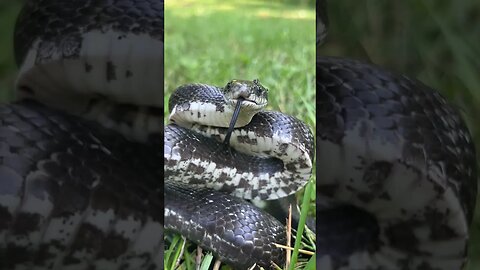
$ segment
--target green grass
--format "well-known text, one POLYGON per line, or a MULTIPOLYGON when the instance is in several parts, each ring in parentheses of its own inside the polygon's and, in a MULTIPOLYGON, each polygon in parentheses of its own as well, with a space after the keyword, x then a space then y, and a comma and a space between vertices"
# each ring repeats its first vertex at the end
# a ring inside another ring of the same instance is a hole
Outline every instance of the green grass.
POLYGON ((3 2, 0 3, 0 102, 3 101, 12 100, 13 96, 13 87, 17 69, 14 62, 13 45, 13 35, 15 20, 21 6, 20 1, 13 1, 3 2))
MULTIPOLYGON (((202 1, 172 0, 165 3, 165 104, 168 104, 168 99, 174 88, 187 83, 204 83, 223 87, 229 80, 236 79, 251 80, 257 78, 269 89, 269 105, 267 109, 281 111, 303 120, 315 131, 315 6, 297 6, 285 3, 261 1, 226 1, 214 0, 202 1)), ((166 249, 165 260, 165 269, 172 269, 178 259, 178 252, 184 241, 177 235, 166 249)), ((305 203, 302 208, 306 219, 307 213, 313 213, 315 197, 314 178, 304 197, 305 203)), ((180 269, 194 269, 195 252, 185 252, 180 269)), ((305 234, 304 238, 299 238, 294 246, 314 248, 314 237, 305 234)), ((314 257, 308 266, 305 258, 290 267, 297 269, 314 269, 314 257)), ((202 269, 206 269, 215 263, 215 259, 207 255, 202 262, 202 269)), ((165 106, 165 114, 168 115, 168 108, 165 106)), ((227 265, 221 269, 230 269, 227 265)), ((194 245, 187 242, 187 247, 194 245)), ((303 230, 304 225, 298 229, 303 230)))
POLYGON ((181 84, 197 82, 223 86, 231 79, 260 79, 261 83, 269 89, 270 94, 269 98, 270 108, 288 113, 304 119, 313 126, 315 119, 315 72, 314 68, 315 60, 315 16, 313 8, 307 9, 281 4, 269 4, 259 1, 200 1, 166 1, 165 13, 165 97, 166 105, 170 93, 181 84))
MULTIPOLYGON (((419 79, 428 85, 438 90, 461 111, 473 135, 476 146, 480 150, 480 127, 478 117, 480 111, 480 2, 476 0, 446 1, 411 0, 403 1, 364 0, 360 1, 335 0, 329 2, 330 29, 328 37, 320 52, 323 55, 334 55, 369 60, 380 65, 419 79)), ((472 229, 468 270, 480 269, 480 205, 478 201, 472 229)))

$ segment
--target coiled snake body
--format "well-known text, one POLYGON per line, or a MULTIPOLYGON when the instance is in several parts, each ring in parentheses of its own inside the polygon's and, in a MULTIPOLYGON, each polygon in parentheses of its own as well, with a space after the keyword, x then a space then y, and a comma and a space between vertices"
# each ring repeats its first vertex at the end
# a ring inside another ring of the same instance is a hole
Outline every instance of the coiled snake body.
MULTIPOLYGON (((310 129, 292 117, 273 112, 262 112, 246 120, 245 108, 241 111, 238 125, 250 124, 242 129, 235 130, 230 143, 241 142, 260 146, 258 156, 252 160, 250 153, 227 149, 213 140, 225 131, 217 128, 211 139, 187 130, 180 118, 163 130, 163 2, 154 0, 70 1, 27 1, 19 16, 15 31, 15 56, 20 69, 17 81, 17 102, 0 107, 1 124, 0 135, 0 269, 163 269, 163 227, 176 230, 205 247, 210 247, 219 258, 237 268, 243 269, 254 265, 269 267, 272 261, 281 264, 284 259, 282 251, 272 244, 285 242, 284 228, 277 220, 242 200, 225 195, 235 184, 244 189, 243 196, 247 198, 273 199, 291 194, 303 186, 312 172, 313 141, 310 129), (191 186, 170 180, 191 180, 196 184, 202 175, 223 180, 223 185, 218 182, 212 187, 223 191, 191 186), (161 154, 166 148, 165 187, 162 179, 161 154), (233 157, 237 159, 237 168, 227 167, 222 159, 233 157), (180 164, 172 170, 172 164, 180 156, 180 164), (214 150, 210 156, 204 156, 206 149, 214 150), (190 151, 189 162, 185 163, 185 154, 190 151), (216 170, 208 176, 213 164, 216 170), (195 173, 189 176, 185 168, 195 173), (164 223, 164 205, 167 218, 164 223), (251 137, 253 133, 264 136, 251 137)), ((263 106, 262 96, 249 98, 240 86, 238 94, 247 99, 242 103, 248 107, 255 104, 263 106)), ((195 101, 178 105, 175 110, 194 113, 195 101)), ((195 90, 202 91, 212 87, 196 85, 195 90)), ((209 132, 210 128, 200 126, 197 132, 209 132)), ((259 82, 252 88, 261 94, 259 82)), ((198 110, 198 118, 202 118, 205 110, 198 110)), ((206 91, 209 104, 215 104, 206 91)), ((187 88, 190 98, 194 90, 187 88)))
POLYGON ((69 1, 31 0, 27 2, 19 15, 15 31, 15 56, 20 69, 17 81, 17 102, 0 106, 0 269, 163 269, 163 185, 161 168, 163 108, 163 2, 154 0, 139 1, 69 1))
POLYGON ((190 239, 212 250, 221 260, 241 269, 245 269, 255 265, 269 268, 271 260, 280 266, 284 260, 284 251, 275 247, 273 243, 285 243, 285 227, 271 216, 240 200, 206 189, 206 187, 234 194, 241 198, 266 200, 281 198, 294 193, 305 185, 311 175, 313 156, 313 136, 308 127, 294 117, 271 111, 260 111, 266 104, 266 90, 257 80, 251 81, 232 80, 223 88, 199 84, 180 86, 169 99, 170 119, 174 123, 165 127, 165 172, 167 189, 180 190, 183 196, 175 196, 173 192, 166 194, 165 227, 180 232, 190 239), (243 97, 242 108, 228 146, 223 145, 234 106, 243 97), (186 187, 187 182, 190 185, 202 185, 201 191, 186 187))
MULTIPOLYGON (((192 188, 176 182, 163 185, 160 164, 163 136, 165 146, 173 145, 169 134, 196 140, 195 135, 178 124, 162 129, 163 115, 162 77, 163 73, 163 2, 154 0, 68 1, 30 0, 19 16, 15 36, 16 58, 20 68, 17 84, 18 102, 0 106, 0 269, 162 269, 163 225, 169 226, 185 216, 181 223, 193 225, 199 234, 189 228, 179 230, 194 240, 206 239, 205 245, 218 245, 217 256, 241 268, 249 267, 254 260, 265 266, 280 256, 279 251, 271 247, 271 241, 282 242, 281 225, 257 209, 217 191, 205 188, 192 188), (254 241, 250 225, 261 226, 270 237, 254 241), (231 216, 246 215, 247 226, 231 227, 224 224, 240 224, 231 216), (164 222, 163 196, 166 201, 168 223, 164 222), (220 214, 229 207, 230 215, 215 216, 210 210, 220 214), (245 244, 239 251, 232 246, 245 244)), ((469 133, 459 115, 440 95, 417 81, 356 61, 333 58, 318 58, 317 63, 317 90, 318 138, 317 268, 329 269, 460 269, 465 261, 466 247, 476 194, 475 152, 469 133)), ((292 170, 306 175, 305 162, 269 161, 261 154, 255 168, 264 172, 262 177, 242 173, 263 189, 249 189, 246 196, 252 198, 278 197, 296 191, 301 185, 298 180, 291 189, 282 181, 277 182, 278 186, 269 186, 261 180, 277 174, 281 180, 292 170)), ((227 130, 218 129, 211 139, 200 138, 219 148, 210 157, 222 158, 223 146, 218 140, 227 130)), ((244 183, 219 171, 210 175, 232 182, 214 188, 232 192, 231 185, 244 183)), ((231 140, 253 143, 249 132, 242 134, 231 140)), ((194 161, 189 169, 206 171, 204 161, 194 161)), ((289 145, 279 148, 278 155, 297 153, 289 145)), ((252 118, 253 123, 276 114, 266 113, 252 118)), ((230 150, 229 154, 243 160, 246 154, 230 150)), ((297 158, 311 156, 314 152, 307 150, 297 158)), ((319 27, 319 40, 324 36, 323 27, 319 27)), ((197 180, 185 171, 181 175, 197 180)), ((205 132, 205 127, 198 127, 198 132, 205 132)), ((325 18, 317 19, 321 26, 325 18)))
MULTIPOLYGON (((319 177, 317 181, 317 268, 323 269, 461 269, 465 266, 470 223, 472 219, 477 189, 475 149, 470 134, 459 113, 437 92, 418 81, 363 62, 341 58, 317 56, 317 156, 319 177)), ((317 50, 326 32, 326 12, 325 1, 321 0, 317 2, 317 50)))

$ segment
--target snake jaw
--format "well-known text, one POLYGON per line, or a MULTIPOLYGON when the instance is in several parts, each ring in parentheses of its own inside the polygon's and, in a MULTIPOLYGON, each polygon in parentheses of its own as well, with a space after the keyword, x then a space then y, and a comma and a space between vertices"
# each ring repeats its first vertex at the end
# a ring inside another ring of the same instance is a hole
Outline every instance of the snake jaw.
POLYGON ((233 108, 237 106, 238 103, 241 99, 242 103, 241 106, 242 110, 245 109, 257 112, 263 109, 266 105, 266 103, 260 100, 242 98, 240 97, 240 98, 231 100, 230 104, 233 108))

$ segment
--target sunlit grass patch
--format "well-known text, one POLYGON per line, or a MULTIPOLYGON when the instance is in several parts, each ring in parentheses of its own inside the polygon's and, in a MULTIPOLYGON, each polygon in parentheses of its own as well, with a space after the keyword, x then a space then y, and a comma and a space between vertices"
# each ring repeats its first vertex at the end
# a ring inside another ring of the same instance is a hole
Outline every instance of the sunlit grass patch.
POLYGON ((6 3, 0 3, 0 101, 8 101, 12 100, 13 96, 14 82, 17 70, 17 68, 14 61, 13 36, 16 17, 21 7, 20 1, 13 1, 6 3))

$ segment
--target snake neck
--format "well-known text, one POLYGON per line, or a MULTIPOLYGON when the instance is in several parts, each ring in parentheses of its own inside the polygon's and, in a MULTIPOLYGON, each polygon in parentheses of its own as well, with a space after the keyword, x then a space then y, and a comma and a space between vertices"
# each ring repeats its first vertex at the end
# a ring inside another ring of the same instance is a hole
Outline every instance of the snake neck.
MULTIPOLYGON (((180 126, 187 128, 191 128, 196 125, 217 127, 228 128, 234 113, 234 107, 228 104, 225 105, 220 109, 215 105, 197 102, 193 102, 187 105, 189 106, 179 105, 175 106, 170 114, 169 119, 172 122, 180 126)), ((240 111, 240 112, 234 126, 236 128, 245 126, 250 123, 255 112, 250 112, 240 111)))
POLYGON ((53 108, 94 121, 107 128, 114 129, 129 139, 144 142, 151 133, 162 133, 163 113, 163 57, 162 53, 163 43, 160 39, 153 38, 141 33, 121 33, 112 29, 104 32, 95 30, 85 33, 74 40, 67 46, 60 46, 50 41, 45 37, 39 37, 25 54, 22 61, 16 83, 17 99, 33 99, 49 107, 53 108))

